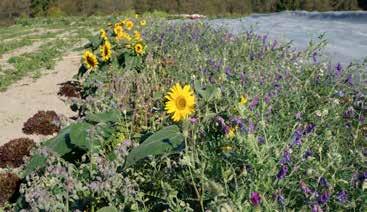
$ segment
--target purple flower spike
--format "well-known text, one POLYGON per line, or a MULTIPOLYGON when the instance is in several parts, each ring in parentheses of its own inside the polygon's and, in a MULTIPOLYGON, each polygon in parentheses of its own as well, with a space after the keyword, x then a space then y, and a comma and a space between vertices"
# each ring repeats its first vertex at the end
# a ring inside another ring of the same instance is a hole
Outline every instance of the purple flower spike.
POLYGON ((252 191, 251 196, 250 200, 251 202, 254 206, 258 206, 261 202, 261 197, 259 193, 257 192, 253 192, 252 191))
POLYGON ((261 137, 257 137, 259 138, 257 139, 259 144, 264 144, 265 142, 265 138, 263 136, 259 136, 261 137))
POLYGON ((217 123, 221 125, 222 126, 226 125, 225 124, 225 122, 223 118, 219 116, 216 118, 217 123))
POLYGON ((254 110, 257 105, 258 105, 259 101, 259 97, 257 96, 255 97, 254 97, 249 106, 250 108, 250 110, 254 110))
POLYGON ((318 202, 322 205, 327 203, 330 197, 330 195, 326 190, 319 198, 318 202))
POLYGON ((242 119, 238 117, 233 117, 232 119, 231 117, 231 122, 235 125, 237 125, 242 131, 244 128, 245 127, 242 119))
POLYGON ((284 196, 280 194, 280 195, 277 196, 277 200, 278 204, 283 205, 285 204, 285 200, 284 196))
POLYGON ((323 212, 322 207, 321 209, 320 205, 316 205, 318 204, 312 206, 312 212, 323 212))
POLYGON ((345 83, 351 86, 353 85, 353 82, 352 75, 348 75, 347 80, 346 78, 345 83))
POLYGON ((302 144, 303 130, 301 128, 297 128, 297 129, 294 134, 293 137, 293 141, 292 145, 296 145, 298 146, 302 144))
POLYGON ((300 184, 301 189, 304 193, 305 194, 307 195, 312 193, 312 191, 307 185, 305 182, 301 181, 300 184))
POLYGON ((307 159, 313 155, 313 152, 309 149, 307 150, 306 151, 303 156, 303 158, 307 160, 307 159))
POLYGON ((360 124, 363 124, 364 123, 366 119, 365 116, 361 115, 360 114, 359 120, 360 124))
POLYGON ((326 178, 322 177, 321 177, 319 181, 319 185, 324 186, 322 187, 328 188, 329 186, 329 184, 326 178))
POLYGON ((271 97, 267 94, 264 98, 265 103, 268 104, 270 103, 271 99, 271 97))
POLYGON ((287 174, 288 172, 288 167, 287 165, 283 165, 279 171, 276 177, 277 177, 278 181, 279 180, 283 179, 287 174))
POLYGON ((308 124, 306 128, 304 133, 305 135, 309 134, 313 132, 316 126, 315 124, 311 123, 312 124, 308 124))
POLYGON ((344 112, 344 118, 353 118, 355 114, 355 112, 353 108, 354 107, 350 107, 347 109, 348 110, 344 112))
POLYGON ((251 134, 255 132, 255 126, 252 120, 249 120, 249 122, 248 133, 251 134))
POLYGON ((341 73, 342 75, 343 70, 342 65, 339 63, 336 65, 335 72, 336 77, 340 77, 341 73))
POLYGON ((280 162, 281 165, 284 165, 289 163, 290 161, 291 163, 291 156, 287 148, 283 153, 283 156, 280 162))
POLYGON ((346 203, 348 200, 348 196, 347 192, 343 190, 344 191, 342 191, 338 193, 336 199, 337 197, 337 200, 341 203, 346 203))
POLYGON ((225 73, 227 76, 228 77, 232 76, 231 75, 231 68, 227 66, 225 69, 225 73))

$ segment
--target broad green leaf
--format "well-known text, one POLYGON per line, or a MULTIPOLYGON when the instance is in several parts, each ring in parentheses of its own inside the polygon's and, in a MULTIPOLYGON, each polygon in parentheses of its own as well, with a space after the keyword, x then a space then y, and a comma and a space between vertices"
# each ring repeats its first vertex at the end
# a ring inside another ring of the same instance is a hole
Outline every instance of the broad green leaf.
POLYGON ((72 127, 75 124, 72 124, 62 130, 57 136, 43 143, 44 146, 46 146, 53 151, 57 153, 61 156, 71 152, 73 148, 73 144, 71 144, 70 137, 70 131, 72 127))
POLYGON ((119 121, 121 117, 121 113, 117 110, 112 110, 110 111, 101 113, 93 114, 88 114, 86 118, 87 122, 94 123, 98 123, 105 122, 103 123, 111 122, 115 122, 119 121))
POLYGON ((184 138, 179 129, 176 125, 175 125, 164 128, 149 137, 141 144, 137 147, 132 150, 127 157, 126 162, 126 166, 132 165, 136 162, 148 156, 152 155, 160 155, 165 153, 170 154, 178 151, 183 144, 184 138))
POLYGON ((25 167, 24 171, 22 172, 22 176, 25 177, 29 175, 37 169, 42 167, 45 166, 47 158, 39 154, 36 154, 35 156, 34 154, 28 163, 25 167))
POLYGON ((87 150, 89 149, 91 144, 90 143, 88 137, 89 136, 88 131, 92 126, 91 124, 85 122, 81 122, 76 124, 75 124, 71 127, 70 134, 71 143, 77 146, 82 149, 87 150))
POLYGON ((104 207, 99 209, 97 212, 118 212, 118 209, 116 207, 110 206, 108 207, 104 207))
POLYGON ((217 96, 218 96, 219 92, 220 92, 219 88, 218 88, 214 86, 209 86, 204 90, 199 91, 199 94, 203 97, 206 102, 210 101, 217 96))

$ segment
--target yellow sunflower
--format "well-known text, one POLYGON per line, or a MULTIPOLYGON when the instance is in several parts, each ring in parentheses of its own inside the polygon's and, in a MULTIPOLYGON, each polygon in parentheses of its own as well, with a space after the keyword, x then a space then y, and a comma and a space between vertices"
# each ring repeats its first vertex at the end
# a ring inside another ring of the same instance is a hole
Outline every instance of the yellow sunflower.
POLYGON ((116 35, 117 36, 121 35, 124 31, 123 30, 122 26, 118 25, 120 24, 115 24, 114 28, 114 32, 116 35))
POLYGON ((102 59, 102 60, 106 62, 107 61, 111 58, 112 53, 111 48, 112 50, 111 43, 108 41, 106 41, 100 48, 100 52, 102 59))
POLYGON ((176 122, 181 121, 179 120, 187 119, 188 116, 194 112, 195 101, 195 97, 190 85, 186 85, 182 88, 180 84, 178 82, 177 84, 173 86, 165 97, 168 101, 166 102, 165 109, 168 113, 172 115, 172 120, 176 122))
POLYGON ((85 51, 82 58, 83 58, 83 62, 87 69, 96 68, 98 65, 98 61, 95 55, 91 52, 87 50, 88 51, 85 51))
POLYGON ((248 100, 247 96, 243 95, 242 97, 241 95, 240 104, 239 102, 240 106, 242 106, 247 105, 245 104, 249 101, 248 100))
POLYGON ((124 23, 125 26, 127 30, 130 30, 128 31, 133 30, 131 29, 135 26, 134 25, 133 21, 129 20, 125 20, 124 23))
POLYGON ((132 39, 132 37, 128 34, 129 33, 123 32, 121 36, 122 36, 122 39, 124 39, 128 41, 131 41, 132 39))
POLYGON ((104 40, 108 40, 108 37, 106 31, 104 29, 100 29, 100 37, 104 40))
POLYGON ((136 31, 134 31, 134 36, 135 40, 140 41, 142 40, 142 36, 140 32, 136 31))
POLYGON ((141 43, 137 43, 136 45, 135 43, 134 49, 136 54, 138 55, 142 55, 144 52, 144 47, 141 43))
POLYGON ((140 23, 141 26, 145 26, 146 24, 146 20, 141 20, 140 23))
POLYGON ((231 127, 229 130, 227 136, 226 134, 227 138, 232 139, 235 137, 235 128, 231 127))

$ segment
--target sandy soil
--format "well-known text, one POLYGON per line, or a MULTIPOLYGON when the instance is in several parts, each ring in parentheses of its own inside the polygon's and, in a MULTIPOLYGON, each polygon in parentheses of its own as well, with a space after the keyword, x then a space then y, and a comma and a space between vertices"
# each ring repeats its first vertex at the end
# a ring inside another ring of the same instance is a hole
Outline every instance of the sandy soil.
POLYGON ((26 78, 9 87, 6 92, 0 93, 0 146, 12 139, 22 137, 29 137, 38 142, 48 138, 44 136, 30 136, 23 134, 22 130, 24 122, 40 110, 52 110, 67 117, 75 115, 64 102, 60 100, 57 94, 59 88, 58 84, 70 80, 79 68, 80 62, 80 53, 73 52, 64 56, 56 66, 52 73, 47 74, 36 80, 30 78, 26 78))

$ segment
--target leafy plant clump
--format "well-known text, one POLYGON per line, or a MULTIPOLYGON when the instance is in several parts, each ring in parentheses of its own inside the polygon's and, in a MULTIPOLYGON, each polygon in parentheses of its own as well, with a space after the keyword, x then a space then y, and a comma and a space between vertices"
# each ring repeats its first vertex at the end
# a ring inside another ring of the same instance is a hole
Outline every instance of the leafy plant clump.
POLYGON ((1 173, 0 176, 0 194, 1 192, 0 199, 0 207, 2 206, 14 196, 18 190, 20 183, 21 180, 17 175, 9 173, 1 173))
POLYGON ((26 134, 32 134, 51 135, 60 131, 61 123, 59 116, 56 113, 55 111, 39 111, 39 112, 29 119, 24 123, 23 132, 26 134))
POLYGON ((23 157, 29 155, 31 150, 35 145, 34 141, 30 139, 26 138, 18 138, 20 139, 15 139, 8 142, 2 146, 0 148, 0 168, 4 168, 9 167, 15 168, 18 167, 23 164, 23 157))
POLYGON ((63 96, 70 98, 80 98, 81 96, 81 87, 79 82, 77 81, 68 81, 64 83, 62 83, 60 84, 60 88, 58 94, 58 95, 63 96))
POLYGON ((10 206, 14 210, 27 209, 53 211, 73 210, 88 211, 218 211, 286 210, 309 211, 333 211, 346 210, 365 211, 367 203, 366 188, 367 182, 366 115, 366 100, 365 73, 366 63, 344 66, 340 64, 328 65, 322 57, 315 59, 325 44, 324 38, 301 51, 296 51, 288 44, 280 43, 250 32, 235 36, 226 30, 214 28, 204 23, 186 23, 157 20, 144 28, 146 22, 137 17, 113 21, 96 36, 86 48, 82 58, 82 65, 76 77, 80 81, 82 98, 76 100, 81 116, 74 122, 62 129, 56 137, 44 142, 32 152, 30 158, 20 174, 24 182, 21 186, 17 203, 10 206), (136 25, 144 38, 143 53, 139 42, 132 38, 136 25))

